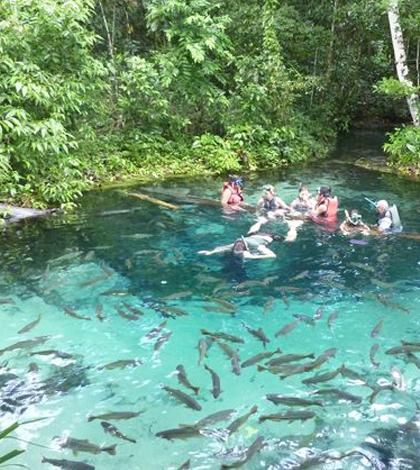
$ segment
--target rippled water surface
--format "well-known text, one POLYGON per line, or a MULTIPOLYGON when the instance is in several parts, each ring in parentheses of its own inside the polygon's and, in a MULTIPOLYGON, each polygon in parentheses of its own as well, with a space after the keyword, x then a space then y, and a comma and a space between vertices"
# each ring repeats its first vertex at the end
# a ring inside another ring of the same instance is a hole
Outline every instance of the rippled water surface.
MULTIPOLYGON (((17 420, 22 422, 41 417, 46 419, 23 425, 12 435, 20 439, 2 443, 4 452, 17 447, 27 451, 15 461, 33 469, 51 468, 42 458, 80 461, 99 469, 178 469, 189 459, 191 469, 215 469, 245 458, 245 450, 262 435, 265 445, 241 467, 248 469, 420 469, 420 433, 415 413, 420 390, 419 345, 394 355, 385 352, 402 344, 401 340, 419 343, 420 252, 419 185, 352 165, 355 157, 379 155, 375 134, 349 138, 338 148, 334 160, 247 178, 246 190, 247 202, 256 203, 263 183, 273 183, 287 203, 295 197, 300 181, 314 189, 321 184, 331 185, 340 202, 341 220, 345 209, 358 208, 367 222, 374 223, 375 215, 364 198, 385 198, 398 205, 405 230, 401 236, 365 238, 366 245, 353 244, 349 238, 307 222, 300 228, 295 243, 272 243, 277 259, 236 263, 228 253, 204 257, 196 252, 229 243, 246 232, 255 219, 253 215, 225 216, 217 205, 188 202, 186 196, 219 199, 221 179, 178 180, 93 192, 83 198, 81 209, 70 215, 15 224, 2 233, 0 290, 1 333, 0 406, 1 428, 17 420), (222 349, 225 343, 238 353, 240 364, 259 353, 277 351, 273 359, 289 354, 312 355, 280 370, 265 371, 267 358, 233 373, 231 360, 222 349), (235 411, 225 419, 195 428, 193 438, 168 440, 155 434, 195 422, 223 409, 235 411), (241 343, 209 339, 207 355, 200 361, 199 342, 203 343, 202 329, 241 337, 241 343), (318 404, 295 406, 277 405, 266 398, 267 393, 316 400, 318 404), (77 452, 63 445, 68 438, 87 439, 98 453, 77 452), (163 387, 181 390, 201 405, 201 410, 191 409, 172 396, 163 387), (180 206, 175 211, 125 193, 148 194, 180 206), (265 415, 308 412, 301 420, 271 421, 265 415), (87 419, 110 412, 141 413, 129 419, 87 419), (107 421, 135 443, 104 432, 100 421, 107 421), (221 394, 213 398, 211 376, 204 364, 220 377, 221 394), (177 370, 182 364, 196 393, 178 382, 177 370), (226 431, 233 421, 252 410, 256 411, 234 432, 226 431), (305 379, 333 371, 330 380, 303 384, 305 379), (261 328, 269 340, 265 345, 247 330, 261 328), (321 358, 304 372, 295 368, 321 358), (295 322, 287 333, 276 338, 276 333, 295 322)), ((284 234, 287 228, 281 222, 269 224, 267 230, 284 234)))

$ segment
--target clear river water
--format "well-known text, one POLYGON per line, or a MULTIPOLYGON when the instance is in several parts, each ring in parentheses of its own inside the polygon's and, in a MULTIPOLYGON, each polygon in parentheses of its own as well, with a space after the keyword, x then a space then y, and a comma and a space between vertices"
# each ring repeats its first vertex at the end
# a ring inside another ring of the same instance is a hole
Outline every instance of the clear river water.
MULTIPOLYGON (((219 206, 188 201, 188 195, 218 200, 222 178, 172 179, 149 184, 93 191, 85 195, 77 212, 10 225, 1 235, 0 308, 2 323, 0 335, 0 426, 44 418, 18 427, 11 439, 0 441, 0 455, 16 447, 26 452, 12 461, 34 470, 56 468, 43 459, 51 459, 64 468, 82 469, 173 470, 184 468, 210 470, 242 465, 243 469, 307 469, 420 469, 420 420, 417 415, 420 386, 420 337, 420 234, 420 184, 354 166, 355 158, 380 156, 381 135, 365 133, 344 138, 330 159, 301 166, 247 176, 245 190, 247 203, 255 204, 265 183, 272 183, 286 203, 295 198, 300 181, 309 186, 331 185, 339 199, 340 219, 344 219, 344 209, 358 208, 368 223, 375 223, 375 212, 364 197, 397 203, 404 228, 401 235, 357 238, 363 245, 337 231, 327 231, 310 222, 303 224, 294 243, 275 242, 270 246, 278 258, 237 263, 228 253, 204 256, 196 252, 231 243, 255 222, 255 214, 224 215, 219 206), (128 194, 138 192, 179 205, 175 211, 128 194), (239 366, 259 353, 271 353, 278 366, 266 365, 270 358, 259 356, 248 367, 239 366), (183 366, 193 390, 180 381, 179 366, 183 366), (260 327, 266 338, 264 343, 254 334, 260 327), (289 354, 308 356, 287 362, 289 354), (220 379, 220 394, 211 378, 220 379), (80 468, 63 460, 84 463, 80 468)), ((286 224, 274 221, 267 229, 284 235, 286 224)))

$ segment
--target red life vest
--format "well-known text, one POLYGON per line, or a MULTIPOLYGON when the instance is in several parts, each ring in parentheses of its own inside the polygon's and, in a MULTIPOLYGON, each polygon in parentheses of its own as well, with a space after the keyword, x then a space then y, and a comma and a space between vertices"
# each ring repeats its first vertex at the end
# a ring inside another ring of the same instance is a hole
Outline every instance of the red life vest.
POLYGON ((230 192, 230 196, 227 203, 230 205, 236 205, 242 202, 243 202, 244 198, 243 197, 242 192, 239 187, 235 187, 233 186, 228 182, 224 182, 223 185, 222 190, 222 194, 227 190, 231 191, 230 192))
POLYGON ((318 224, 323 225, 331 226, 337 224, 338 220, 337 213, 338 215, 338 201, 336 197, 332 198, 326 197, 328 198, 324 198, 316 204, 315 209, 322 205, 326 205, 327 209, 323 214, 317 215, 309 215, 312 221, 318 224))

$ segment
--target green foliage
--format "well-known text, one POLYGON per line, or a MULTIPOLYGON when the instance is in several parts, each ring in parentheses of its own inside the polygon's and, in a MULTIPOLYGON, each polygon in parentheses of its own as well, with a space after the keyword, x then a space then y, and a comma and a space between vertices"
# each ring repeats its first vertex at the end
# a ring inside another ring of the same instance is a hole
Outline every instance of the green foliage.
POLYGON ((400 82, 399 80, 392 78, 383 78, 374 88, 375 92, 382 93, 388 96, 393 99, 398 99, 407 97, 420 91, 420 87, 409 86, 400 82))
MULTIPOLYGON (((3 464, 11 460, 26 451, 22 450, 15 449, 9 452, 8 452, 0 457, 0 465, 3 466, 3 464)), ((19 427, 19 424, 16 422, 0 432, 0 441, 6 438, 7 437, 14 431, 19 427)))
POLYGON ((391 164, 401 168, 401 171, 410 173, 415 172, 418 176, 420 172, 420 128, 412 126, 403 126, 388 134, 389 141, 384 145, 384 149, 389 156, 391 164))

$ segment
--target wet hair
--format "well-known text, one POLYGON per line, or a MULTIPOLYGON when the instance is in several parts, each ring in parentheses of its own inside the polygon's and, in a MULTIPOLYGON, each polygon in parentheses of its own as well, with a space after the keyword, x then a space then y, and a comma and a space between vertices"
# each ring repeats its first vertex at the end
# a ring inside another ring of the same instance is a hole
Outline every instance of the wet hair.
POLYGON ((241 237, 234 242, 232 249, 232 253, 236 255, 241 255, 246 251, 248 250, 246 243, 243 239, 242 237, 241 237))
POLYGON ((244 184, 243 178, 238 175, 234 174, 233 175, 229 175, 229 181, 234 184, 240 186, 241 188, 245 185, 244 184))
POLYGON ((301 194, 302 192, 307 191, 309 194, 309 188, 301 183, 300 183, 298 191, 298 194, 301 194))
POLYGON ((323 196, 328 197, 331 195, 331 188, 328 186, 319 186, 321 187, 317 188, 317 193, 323 196))

